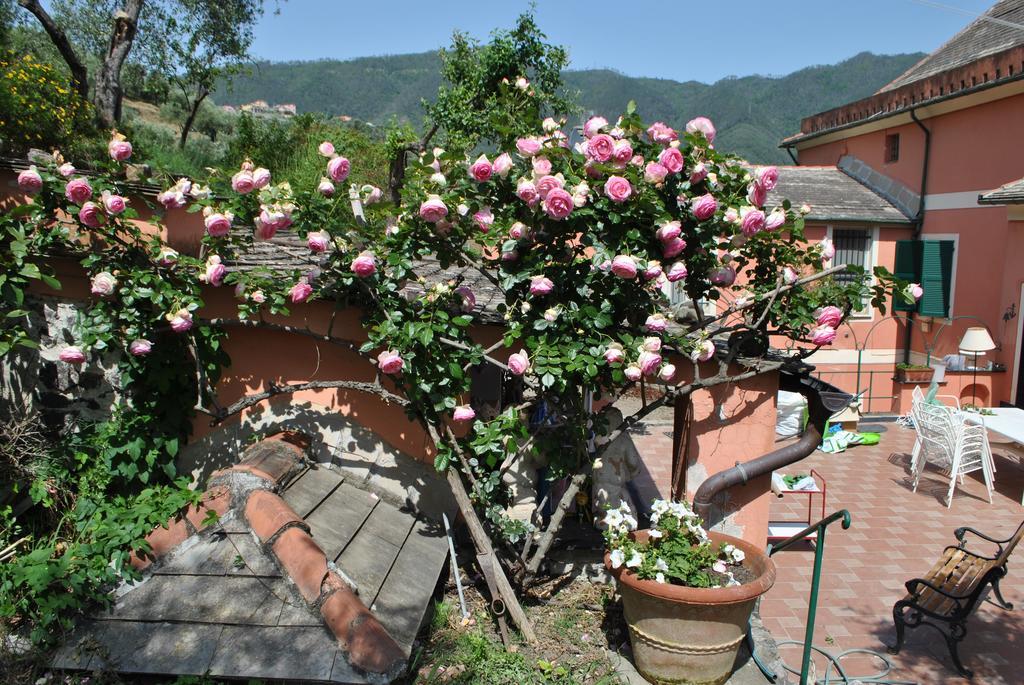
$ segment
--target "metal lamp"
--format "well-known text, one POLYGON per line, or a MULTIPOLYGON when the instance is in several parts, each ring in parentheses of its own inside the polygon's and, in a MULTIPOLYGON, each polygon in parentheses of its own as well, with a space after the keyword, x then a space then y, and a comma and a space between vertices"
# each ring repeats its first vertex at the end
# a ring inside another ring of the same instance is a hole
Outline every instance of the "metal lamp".
POLYGON ((974 360, 973 369, 972 392, 972 403, 977 405, 976 388, 977 390, 977 374, 978 356, 996 348, 996 345, 988 331, 985 327, 977 326, 979 327, 969 327, 961 340, 959 346, 960 352, 973 355, 974 360))

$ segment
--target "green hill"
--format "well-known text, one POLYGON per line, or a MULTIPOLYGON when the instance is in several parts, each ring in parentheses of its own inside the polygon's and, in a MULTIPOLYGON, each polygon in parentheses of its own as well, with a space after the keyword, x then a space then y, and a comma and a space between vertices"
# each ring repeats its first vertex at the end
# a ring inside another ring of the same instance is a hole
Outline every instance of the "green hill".
MULTIPOLYGON (((809 67, 781 77, 761 76, 729 77, 712 84, 627 76, 611 70, 595 69, 564 72, 567 89, 578 92, 578 103, 587 112, 599 112, 610 118, 624 110, 629 100, 636 100, 646 120, 660 120, 678 126, 698 114, 710 117, 719 129, 720 148, 760 163, 787 162, 789 157, 777 147, 780 139, 797 131, 801 118, 871 94, 917 62, 922 54, 880 55, 864 52, 838 64, 809 67)), ((422 116, 421 99, 433 97, 439 84, 440 57, 434 52, 353 59, 348 61, 326 60, 303 62, 259 63, 250 75, 237 77, 230 89, 221 88, 214 96, 219 103, 236 105, 262 99, 272 104, 295 103, 299 112, 319 111, 332 115, 345 115, 380 124, 394 117, 418 123, 422 116)))

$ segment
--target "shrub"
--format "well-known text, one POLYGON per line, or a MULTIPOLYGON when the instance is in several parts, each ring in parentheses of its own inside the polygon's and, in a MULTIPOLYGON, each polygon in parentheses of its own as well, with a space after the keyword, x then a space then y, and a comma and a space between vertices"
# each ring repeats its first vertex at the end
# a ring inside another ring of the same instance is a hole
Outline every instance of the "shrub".
POLYGON ((78 135, 87 132, 91 124, 91 107, 80 100, 75 92, 64 82, 55 67, 28 54, 19 55, 9 51, 0 56, 0 143, 7 152, 22 153, 32 147, 43 148, 62 147, 78 135))

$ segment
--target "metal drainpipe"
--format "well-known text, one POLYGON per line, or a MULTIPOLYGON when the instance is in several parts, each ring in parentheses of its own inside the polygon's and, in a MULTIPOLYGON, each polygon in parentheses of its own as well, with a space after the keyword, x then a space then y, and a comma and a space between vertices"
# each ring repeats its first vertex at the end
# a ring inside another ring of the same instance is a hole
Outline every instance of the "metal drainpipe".
POLYGON ((794 165, 799 166, 800 164, 797 157, 793 153, 791 145, 786 145, 782 147, 786 150, 794 165))
MULTIPOLYGON (((916 108, 911 108, 910 115, 915 124, 924 132, 925 138, 924 156, 921 180, 920 197, 918 211, 915 217, 915 223, 912 237, 912 241, 920 241, 925 215, 925 200, 927 192, 931 136, 930 130, 920 121, 916 114, 916 108)), ((909 311, 907 317, 907 331, 904 344, 904 363, 910 363, 911 343, 915 311, 909 311)))
POLYGON ((851 398, 850 394, 837 391, 831 386, 813 378, 785 373, 781 377, 780 388, 801 393, 808 399, 809 421, 802 436, 797 442, 773 451, 744 463, 737 462, 735 466, 712 475, 701 484, 694 496, 693 505, 695 511, 705 522, 708 527, 717 523, 711 521, 711 507, 716 496, 736 486, 743 485, 753 479, 770 473, 775 470, 806 458, 820 445, 827 420, 834 413, 848 404, 851 398))

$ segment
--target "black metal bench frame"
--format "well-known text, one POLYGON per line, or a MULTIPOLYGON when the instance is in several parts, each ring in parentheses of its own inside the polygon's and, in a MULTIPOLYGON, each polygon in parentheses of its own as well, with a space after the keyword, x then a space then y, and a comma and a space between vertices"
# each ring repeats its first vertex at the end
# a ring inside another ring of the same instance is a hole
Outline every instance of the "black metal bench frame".
POLYGON ((954 533, 960 544, 946 547, 944 551, 957 550, 967 557, 992 562, 991 568, 972 583, 966 592, 954 595, 924 578, 912 579, 905 584, 909 595, 894 604, 893 613, 896 632, 896 644, 888 648, 889 653, 897 654, 904 644, 905 629, 926 625, 936 629, 945 639, 955 666, 959 673, 968 678, 973 677, 973 672, 962 665, 958 652, 958 645, 966 636, 968 619, 990 588, 995 596, 997 605, 1006 610, 1013 610, 1013 604, 1004 600, 998 583, 1007 573, 1007 560, 1024 533, 1024 521, 1011 537, 1001 540, 989 536, 969 527, 957 528, 954 533), (929 590, 953 602, 949 610, 943 613, 937 613, 919 605, 920 595, 925 590, 929 590), (967 550, 965 537, 968 532, 998 546, 994 556, 985 556, 967 550), (946 631, 934 620, 948 625, 946 631))

